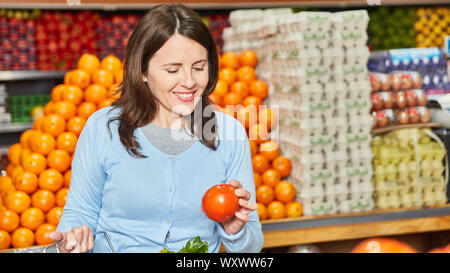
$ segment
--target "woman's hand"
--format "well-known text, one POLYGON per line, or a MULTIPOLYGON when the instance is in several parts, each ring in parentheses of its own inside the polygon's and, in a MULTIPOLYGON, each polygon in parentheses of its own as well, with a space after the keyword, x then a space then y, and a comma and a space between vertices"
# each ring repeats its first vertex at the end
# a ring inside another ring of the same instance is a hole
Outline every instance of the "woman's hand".
POLYGON ((64 253, 83 253, 93 249, 94 245, 93 231, 87 226, 85 225, 78 227, 74 228, 69 232, 63 232, 55 231, 49 234, 49 237, 57 244, 59 252, 64 253))
POLYGON ((246 223, 250 220, 249 213, 257 209, 257 203, 249 201, 251 196, 250 192, 244 189, 240 183, 236 180, 232 180, 228 183, 236 188, 235 193, 238 198, 239 196, 239 203, 240 207, 232 218, 226 221, 221 223, 226 233, 232 235, 237 233, 241 230, 245 223, 246 223))

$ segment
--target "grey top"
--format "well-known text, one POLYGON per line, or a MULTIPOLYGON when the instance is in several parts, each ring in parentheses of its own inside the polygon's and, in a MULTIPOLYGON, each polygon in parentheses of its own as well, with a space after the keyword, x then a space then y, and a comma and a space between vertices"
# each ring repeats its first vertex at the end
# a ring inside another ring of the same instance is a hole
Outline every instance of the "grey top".
MULTIPOLYGON (((168 128, 164 128, 151 123, 148 124, 142 127, 141 128, 144 134, 150 142, 155 147, 162 152, 171 155, 176 155, 181 153, 187 150, 195 141, 201 139, 198 133, 193 137, 190 128, 190 120, 191 116, 189 115, 182 118, 182 122, 184 129, 173 130, 168 128)), ((194 116, 193 116, 195 127, 194 131, 198 132, 199 128, 196 128, 201 124, 202 112, 202 103, 198 102, 194 108, 194 116)))
POLYGON ((197 140, 188 133, 189 131, 182 129, 174 130, 167 128, 160 127, 151 123, 150 123, 142 127, 141 128, 144 134, 151 143, 155 147, 162 152, 171 155, 176 155, 181 153, 185 151, 197 140))

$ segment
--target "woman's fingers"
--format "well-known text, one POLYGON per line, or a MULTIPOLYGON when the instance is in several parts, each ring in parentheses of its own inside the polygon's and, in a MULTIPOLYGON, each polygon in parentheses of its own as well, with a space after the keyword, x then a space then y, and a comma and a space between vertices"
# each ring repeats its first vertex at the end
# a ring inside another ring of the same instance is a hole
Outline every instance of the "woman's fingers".
POLYGON ((62 247, 62 252, 78 253, 80 252, 79 243, 76 236, 74 232, 66 232, 65 235, 66 238, 65 239, 63 242, 62 247))
POLYGON ((56 243, 60 243, 63 239, 64 241, 64 234, 62 232, 58 231, 54 231, 49 234, 49 238, 54 242, 56 243))
POLYGON ((236 180, 230 180, 229 183, 231 185, 238 189, 241 188, 242 188, 242 186, 240 182, 236 180))

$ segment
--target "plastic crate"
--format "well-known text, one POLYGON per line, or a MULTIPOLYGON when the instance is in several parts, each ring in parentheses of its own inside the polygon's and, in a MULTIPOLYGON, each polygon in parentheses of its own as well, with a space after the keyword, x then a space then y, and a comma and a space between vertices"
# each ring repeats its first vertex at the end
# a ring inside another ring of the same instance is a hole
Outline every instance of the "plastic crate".
POLYGON ((51 99, 50 94, 39 94, 37 95, 31 95, 9 96, 8 100, 9 102, 9 110, 12 116, 12 122, 31 122, 32 120, 30 113, 31 109, 35 106, 40 105, 45 106, 51 99))

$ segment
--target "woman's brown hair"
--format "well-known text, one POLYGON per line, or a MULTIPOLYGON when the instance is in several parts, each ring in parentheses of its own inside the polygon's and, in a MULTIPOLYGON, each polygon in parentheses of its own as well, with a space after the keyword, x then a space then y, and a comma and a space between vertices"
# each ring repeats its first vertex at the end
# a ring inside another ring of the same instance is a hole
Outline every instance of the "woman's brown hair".
MULTIPOLYGON (((108 124, 114 121, 119 121, 118 131, 121 142, 130 154, 141 158, 146 157, 137 150, 141 148, 134 135, 134 130, 149 123, 154 119, 159 107, 157 99, 143 80, 143 76, 147 73, 149 61, 171 36, 177 33, 197 42, 207 49, 208 55, 209 81, 200 101, 202 110, 210 105, 208 95, 212 93, 217 81, 218 71, 218 56, 216 45, 210 32, 201 20, 200 16, 190 9, 182 5, 176 4, 162 4, 154 7, 141 18, 130 37, 128 42, 124 66, 124 79, 118 89, 121 93, 121 97, 112 104, 113 109, 119 107, 121 111, 118 116, 109 120, 108 124)), ((201 133, 201 143, 213 150, 217 149, 215 144, 216 124, 211 129, 212 134, 208 135, 201 133)), ((202 133, 205 125, 217 121, 213 111, 210 116, 201 115, 201 129, 202 133)), ((194 127, 194 110, 190 116, 191 120, 190 127, 191 132, 198 132, 194 127)))

